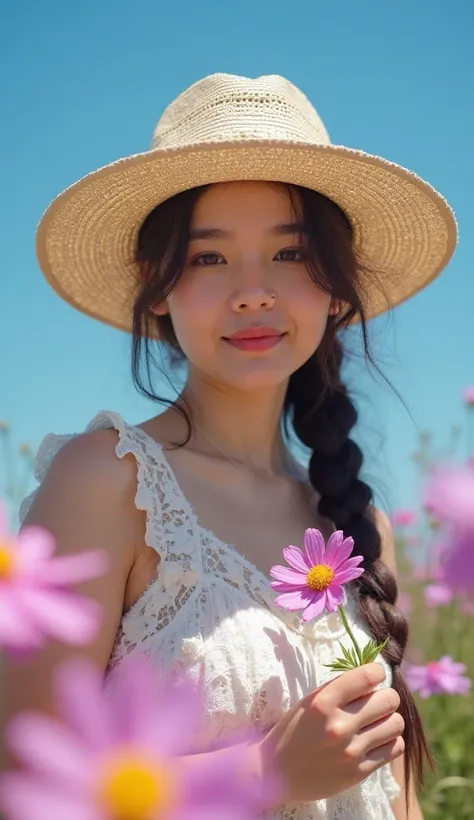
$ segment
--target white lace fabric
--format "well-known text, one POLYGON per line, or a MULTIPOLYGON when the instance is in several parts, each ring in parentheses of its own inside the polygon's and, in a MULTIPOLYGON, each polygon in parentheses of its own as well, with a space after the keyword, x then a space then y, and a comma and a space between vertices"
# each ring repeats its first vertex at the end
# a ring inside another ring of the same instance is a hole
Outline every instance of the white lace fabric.
MULTIPOLYGON (((325 616, 315 623, 303 625, 299 617, 275 607, 270 581, 232 546, 202 527, 181 490, 161 446, 139 428, 127 425, 119 414, 104 411, 97 414, 85 430, 114 428, 118 431, 117 457, 133 454, 137 463, 136 507, 146 512, 146 543, 161 555, 158 574, 133 606, 123 615, 106 673, 106 686, 113 686, 115 672, 124 657, 135 652, 143 653, 161 670, 185 670, 205 692, 206 708, 191 752, 223 744, 233 734, 251 726, 270 727, 299 700, 335 674, 323 666, 340 653, 339 642, 350 645, 338 613, 325 616)), ((306 804, 286 805, 265 814, 265 820, 394 820, 390 803, 399 795, 399 787, 387 764, 356 787, 328 799, 306 804)), ((74 435, 49 435, 44 439, 37 453, 35 477, 41 483, 57 450, 74 435)), ((370 638, 351 595, 346 610, 355 635, 364 643, 370 638)), ((21 504, 20 517, 23 521, 34 493, 21 504)), ((390 667, 383 661, 388 673, 384 685, 390 685, 390 667)))

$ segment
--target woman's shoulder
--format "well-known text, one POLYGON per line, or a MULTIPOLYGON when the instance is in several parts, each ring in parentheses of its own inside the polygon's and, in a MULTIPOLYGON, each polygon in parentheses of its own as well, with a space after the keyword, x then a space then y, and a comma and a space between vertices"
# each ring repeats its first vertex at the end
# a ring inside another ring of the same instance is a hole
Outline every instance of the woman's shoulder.
POLYGON ((104 471, 120 472, 120 462, 116 457, 117 444, 127 436, 128 426, 120 414, 112 411, 99 411, 83 430, 75 433, 63 434, 50 433, 46 435, 41 443, 36 456, 35 465, 35 475, 37 480, 41 481, 54 464, 56 470, 87 472, 91 481, 97 477, 97 469, 100 473, 104 471))
MULTIPOLYGON (((99 411, 81 432, 65 434, 48 433, 43 439, 36 454, 34 471, 36 480, 43 488, 53 484, 56 492, 59 488, 67 488, 69 493, 86 494, 92 498, 95 494, 104 502, 106 496, 113 498, 122 498, 129 495, 136 490, 137 480, 137 459, 134 455, 133 441, 135 428, 128 426, 121 415, 112 411, 99 411)), ((37 493, 36 490, 24 500, 20 510, 20 521, 23 521, 37 493)))

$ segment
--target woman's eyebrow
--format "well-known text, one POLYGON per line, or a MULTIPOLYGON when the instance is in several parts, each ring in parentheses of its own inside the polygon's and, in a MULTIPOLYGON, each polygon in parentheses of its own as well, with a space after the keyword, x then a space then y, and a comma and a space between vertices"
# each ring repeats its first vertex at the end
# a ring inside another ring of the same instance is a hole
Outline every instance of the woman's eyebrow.
MULTIPOLYGON (((236 239, 236 233, 218 228, 212 228, 200 228, 192 229, 189 234, 189 241, 213 239, 217 238, 224 239, 236 239)), ((269 235, 280 236, 298 233, 303 234, 307 233, 305 226, 299 222, 281 223, 274 226, 268 230, 269 235)))

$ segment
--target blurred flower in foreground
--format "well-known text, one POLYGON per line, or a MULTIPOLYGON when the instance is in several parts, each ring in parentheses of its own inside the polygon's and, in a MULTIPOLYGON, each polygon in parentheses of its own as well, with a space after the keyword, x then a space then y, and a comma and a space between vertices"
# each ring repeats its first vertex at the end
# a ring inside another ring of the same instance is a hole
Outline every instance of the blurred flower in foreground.
POLYGON ((474 386, 469 386, 463 390, 463 398, 465 402, 469 407, 473 407, 474 409, 474 386))
POLYGON ((16 650, 29 650, 41 647, 50 636, 74 645, 88 644, 95 635, 100 625, 101 608, 95 602, 73 592, 69 586, 102 575, 107 569, 106 552, 98 550, 85 552, 77 555, 52 557, 55 545, 54 539, 46 530, 36 527, 27 527, 16 536, 8 534, 6 512, 0 501, 0 647, 16 650))
POLYGON ((183 758, 195 736, 201 705, 196 689, 184 681, 174 684, 160 679, 156 670, 143 658, 126 660, 118 672, 110 689, 104 687, 102 674, 85 660, 69 660, 56 667, 54 679, 57 708, 64 723, 37 712, 26 712, 11 719, 6 732, 6 743, 26 768, 0 775, 0 805, 8 820, 170 820, 248 820, 255 817, 269 797, 268 785, 244 777, 249 745, 244 742, 215 754, 183 758))
POLYGON ((405 664, 404 671, 409 688, 413 691, 418 692, 423 699, 440 694, 456 694, 463 695, 467 694, 471 687, 471 680, 463 674, 466 672, 466 665, 462 663, 457 663, 449 656, 444 656, 438 661, 434 661, 424 665, 405 664))
POLYGON ((392 514, 391 519, 392 524, 394 528, 400 528, 412 526, 416 521, 416 516, 413 510, 407 509, 399 509, 392 514))
POLYGON ((454 595, 453 589, 443 584, 430 584, 425 589, 424 594, 426 606, 430 608, 447 605, 452 602, 454 595))

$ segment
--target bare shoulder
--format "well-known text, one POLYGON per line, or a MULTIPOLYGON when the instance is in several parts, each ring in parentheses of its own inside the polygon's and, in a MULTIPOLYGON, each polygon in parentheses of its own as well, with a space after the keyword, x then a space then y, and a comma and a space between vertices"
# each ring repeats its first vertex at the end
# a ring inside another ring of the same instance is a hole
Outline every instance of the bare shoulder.
POLYGON ((136 464, 133 456, 118 458, 116 452, 118 434, 114 428, 90 431, 73 437, 63 445, 54 458, 45 480, 54 481, 65 480, 68 484, 72 482, 85 488, 93 486, 99 487, 104 491, 109 490, 113 493, 119 490, 123 491, 132 487, 136 481, 136 464))
POLYGON ((136 547, 143 535, 143 513, 137 510, 134 502, 137 484, 137 466, 133 455, 117 458, 116 449, 119 434, 113 429, 103 429, 85 433, 72 438, 64 444, 55 456, 27 514, 23 526, 31 524, 43 526, 55 535, 59 548, 65 551, 100 546, 114 553, 114 561, 130 566, 134 559, 136 547))
POLYGON ((397 566, 394 531, 390 519, 386 513, 378 508, 373 507, 372 510, 374 521, 381 538, 381 557, 383 561, 392 571, 397 576, 397 566))

